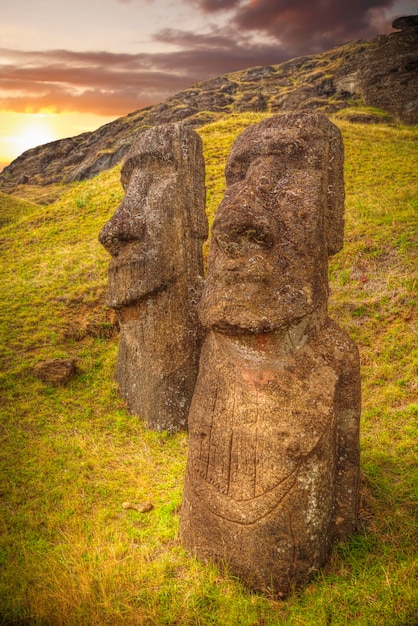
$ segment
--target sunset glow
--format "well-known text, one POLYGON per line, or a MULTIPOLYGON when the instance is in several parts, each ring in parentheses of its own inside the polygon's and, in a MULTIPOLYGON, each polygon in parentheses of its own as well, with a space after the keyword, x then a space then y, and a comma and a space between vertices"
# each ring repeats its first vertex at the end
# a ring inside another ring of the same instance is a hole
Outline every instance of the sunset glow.
POLYGON ((92 114, 72 113, 34 113, 0 112, 0 170, 28 149, 63 138, 75 136, 88 131, 92 131, 113 120, 116 116, 111 117, 92 114))
POLYGON ((30 148, 53 141, 56 137, 49 123, 48 116, 44 114, 30 114, 18 129, 15 135, 9 137, 10 145, 20 153, 25 151, 30 148))

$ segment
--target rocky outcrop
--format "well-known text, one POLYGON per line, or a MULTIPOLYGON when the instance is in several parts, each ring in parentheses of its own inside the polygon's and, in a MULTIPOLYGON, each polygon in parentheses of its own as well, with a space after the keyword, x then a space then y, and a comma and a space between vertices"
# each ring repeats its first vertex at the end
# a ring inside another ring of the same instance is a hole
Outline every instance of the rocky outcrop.
POLYGON ((278 65, 251 68, 199 83, 170 97, 162 103, 130 114, 106 125, 93 132, 39 146, 25 152, 0 173, 0 187, 4 192, 18 194, 22 185, 49 185, 91 178, 104 169, 110 168, 123 159, 137 133, 155 125, 176 122, 196 127, 228 114, 246 111, 284 112, 295 109, 317 109, 329 114, 344 108, 364 105, 384 109, 395 121, 407 124, 418 124, 418 25, 416 16, 397 18, 392 25, 399 31, 367 41, 352 42, 317 55, 299 57, 278 65))
POLYGON ((391 115, 395 121, 407 124, 418 124, 418 21, 415 16, 396 19, 393 26, 402 30, 387 36, 380 36, 365 45, 361 44, 360 48, 361 58, 355 55, 336 71, 334 82, 336 92, 348 98, 360 97, 367 106, 375 107, 383 110, 391 115))
POLYGON ((44 383, 56 385, 59 384, 66 384, 74 376, 76 372, 75 359, 49 359, 35 364, 33 371, 34 375, 44 383))

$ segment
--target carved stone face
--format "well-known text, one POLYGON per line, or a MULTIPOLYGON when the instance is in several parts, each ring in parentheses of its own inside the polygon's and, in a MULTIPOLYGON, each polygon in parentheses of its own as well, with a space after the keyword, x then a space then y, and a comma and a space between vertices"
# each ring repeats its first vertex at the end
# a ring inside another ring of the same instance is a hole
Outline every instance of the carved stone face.
POLYGON ((138 169, 134 171, 125 197, 117 211, 101 232, 100 241, 112 255, 109 270, 108 304, 117 307, 132 303, 168 284, 175 276, 176 270, 171 253, 173 232, 171 226, 173 216, 170 210, 172 206, 171 199, 176 182, 174 173, 168 167, 159 179, 148 169, 138 169), (164 214, 160 209, 165 206, 169 209, 164 214))
POLYGON ((231 151, 226 168, 227 189, 214 221, 207 279, 199 313, 204 325, 225 332, 261 332, 282 328, 295 323, 327 303, 327 232, 326 217, 330 178, 328 174, 328 121, 323 115, 324 128, 312 128, 309 117, 299 114, 290 128, 288 122, 290 116, 277 116, 248 129, 236 141, 231 151), (281 118, 287 118, 287 124, 281 125, 281 118))
MULTIPOLYGON (((203 204, 200 198, 194 203, 197 195, 204 193, 204 183, 200 180, 195 184, 194 178, 202 176, 203 167, 196 167, 192 157, 200 154, 196 147, 188 145, 199 140, 182 128, 170 127, 167 131, 160 126, 141 135, 128 156, 122 171, 122 182, 126 190, 126 195, 118 209, 100 232, 99 240, 112 256, 109 268, 109 278, 107 302, 110 306, 118 308, 132 304, 169 286, 180 275, 184 273, 189 255, 197 263, 197 257, 191 253, 206 237, 206 226, 201 216, 196 218, 203 224, 193 224, 193 208, 203 204), (193 177, 194 169, 198 173, 193 177)), ((201 268, 193 268, 197 274, 201 268)))

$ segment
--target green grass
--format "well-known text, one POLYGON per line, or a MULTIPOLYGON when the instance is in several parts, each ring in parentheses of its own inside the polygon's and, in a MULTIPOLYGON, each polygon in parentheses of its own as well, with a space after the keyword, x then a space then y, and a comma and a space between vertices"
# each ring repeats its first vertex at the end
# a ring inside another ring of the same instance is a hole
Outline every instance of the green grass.
MULTIPOLYGON (((346 238, 344 250, 330 261, 331 314, 357 341, 361 352, 363 391, 362 440, 362 508, 358 533, 336 548, 328 565, 304 591, 280 602, 247 592, 237 580, 189 557, 178 540, 179 511, 187 452, 187 436, 152 433, 127 411, 113 380, 118 338, 112 314, 104 305, 108 256, 97 242, 97 234, 122 198, 118 167, 92 180, 70 186, 53 205, 42 206, 1 194, 0 201, 2 289, 0 293, 1 372, 0 533, 0 623, 61 626, 124 625, 176 625, 307 626, 350 625, 413 626, 418 621, 416 511, 417 372, 416 301, 417 129, 385 125, 365 126, 339 121, 346 147, 346 238), (52 357, 76 357, 78 374, 67 386, 46 386, 33 376, 33 367, 39 360, 52 357), (155 507, 146 514, 122 507, 122 503, 150 501, 155 507)), ((223 168, 232 140, 247 125, 262 119, 263 115, 247 114, 226 118, 201 129, 207 166, 208 212, 210 222, 223 193, 223 168)))
POLYGON ((17 198, 4 193, 0 191, 0 227, 10 224, 17 221, 23 217, 32 213, 38 210, 38 205, 32 202, 17 198))

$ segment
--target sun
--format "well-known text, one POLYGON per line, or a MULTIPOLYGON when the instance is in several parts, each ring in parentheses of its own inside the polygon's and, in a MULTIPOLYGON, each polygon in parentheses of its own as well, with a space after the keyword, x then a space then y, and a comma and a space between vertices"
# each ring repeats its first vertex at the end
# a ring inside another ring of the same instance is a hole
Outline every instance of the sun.
POLYGON ((31 148, 48 143, 55 140, 56 136, 48 122, 48 115, 38 114, 34 114, 32 115, 28 115, 24 123, 17 130, 13 137, 13 143, 17 152, 22 153, 31 148))
POLYGON ((116 118, 112 116, 105 116, 96 114, 72 112, 60 113, 48 110, 43 110, 38 113, 5 111, 0 110, 0 171, 27 150, 53 141, 76 136, 82 133, 94 130, 116 118))

